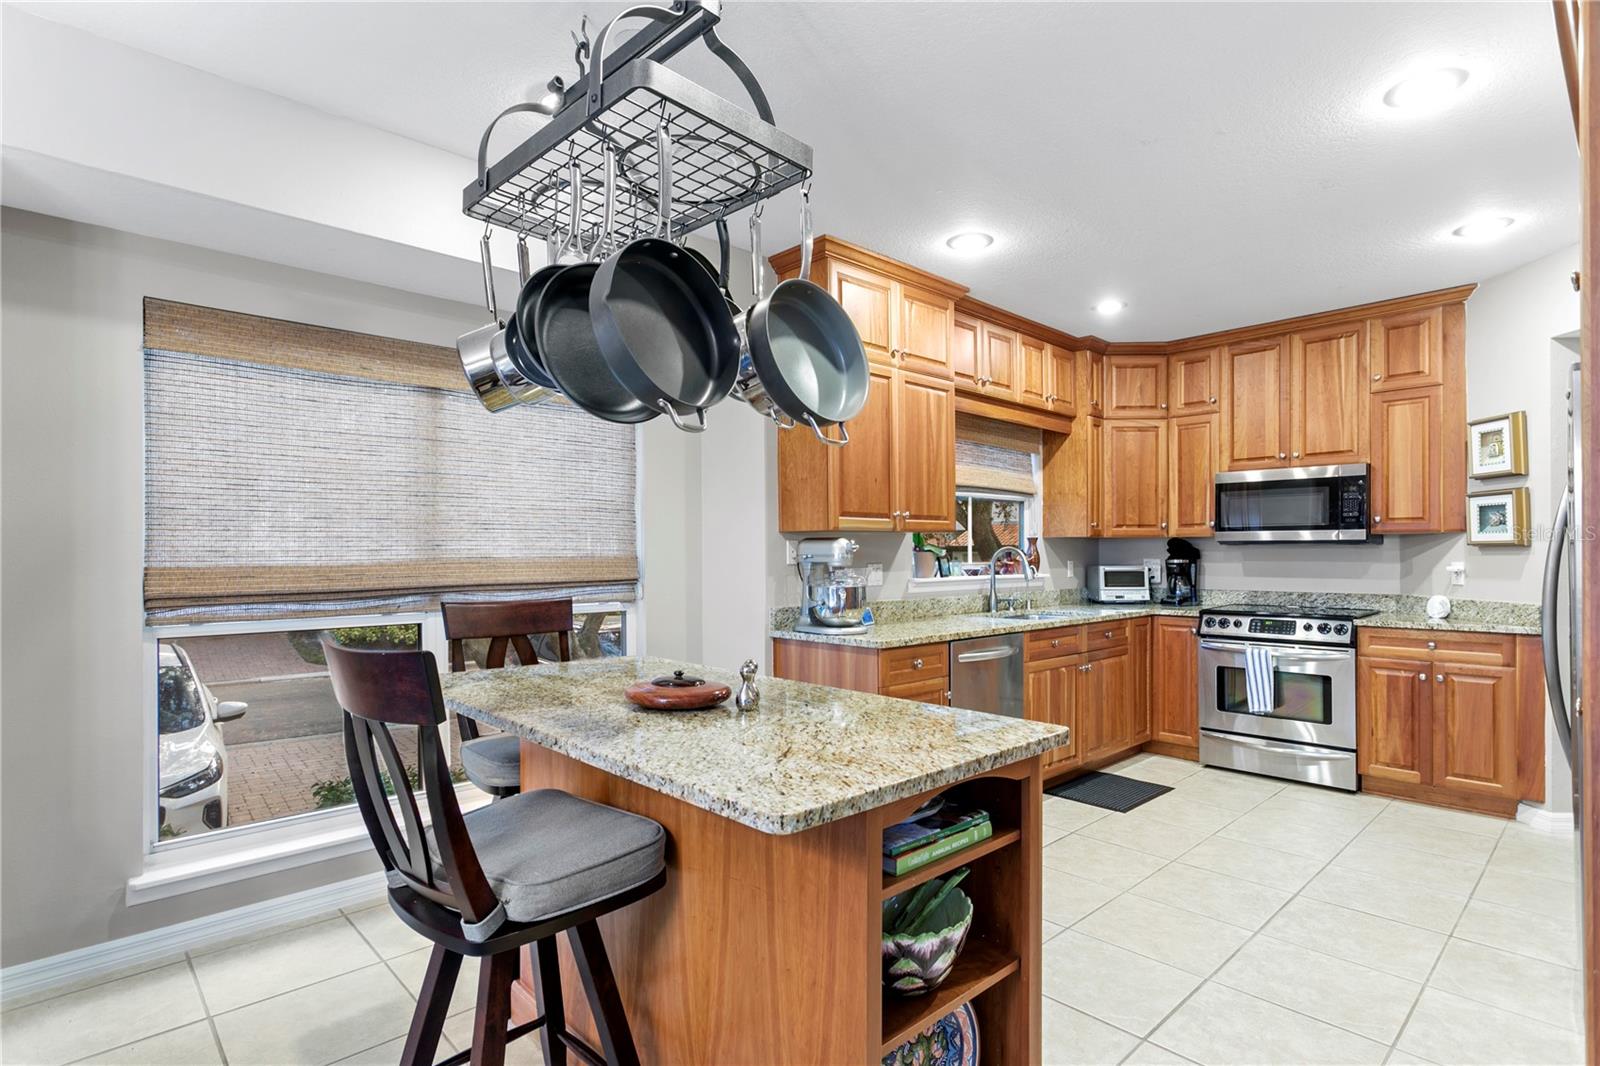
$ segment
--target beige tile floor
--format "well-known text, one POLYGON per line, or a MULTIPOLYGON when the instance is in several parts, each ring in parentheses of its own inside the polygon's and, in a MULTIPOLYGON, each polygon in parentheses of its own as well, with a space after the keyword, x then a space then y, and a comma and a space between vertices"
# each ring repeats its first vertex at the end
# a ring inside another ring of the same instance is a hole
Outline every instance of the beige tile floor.
MULTIPOLYGON (((1149 755, 1128 761, 1117 772, 1170 784, 1175 790, 1123 816, 1048 796, 1045 802, 1043 1020, 1045 1063, 1436 1063, 1578 1063, 1581 1059, 1572 839, 1489 818, 1300 787, 1149 755)), ((14 1066, 85 1062, 133 1065, 392 1063, 397 1061, 426 957, 426 946, 381 903, 210 949, 0 1013, 0 1062, 14 1066)), ((464 969, 440 1056, 468 1045, 475 970, 464 969)), ((539 1063, 537 1042, 513 1044, 512 1063, 539 1063)))

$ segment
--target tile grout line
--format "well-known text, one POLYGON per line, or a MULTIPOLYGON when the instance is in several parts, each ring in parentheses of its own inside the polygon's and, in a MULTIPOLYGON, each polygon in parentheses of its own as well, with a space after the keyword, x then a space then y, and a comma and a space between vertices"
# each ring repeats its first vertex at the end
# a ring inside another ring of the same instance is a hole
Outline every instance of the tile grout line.
POLYGON ((214 1041, 222 1066, 228 1066, 229 1060, 214 1019, 192 958, 189 954, 185 952, 185 963, 201 1002, 206 1021, 214 1041))

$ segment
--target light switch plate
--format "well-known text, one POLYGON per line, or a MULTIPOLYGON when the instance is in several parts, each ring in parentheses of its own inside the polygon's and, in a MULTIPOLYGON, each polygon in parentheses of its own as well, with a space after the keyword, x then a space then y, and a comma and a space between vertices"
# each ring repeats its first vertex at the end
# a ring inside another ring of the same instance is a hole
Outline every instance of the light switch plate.
POLYGON ((1463 586, 1466 584, 1465 577, 1465 562, 1453 562, 1446 565, 1446 570, 1450 577, 1449 584, 1452 586, 1463 586))
POLYGON ((1162 580, 1162 561, 1158 559, 1147 558, 1142 561, 1147 577, 1147 583, 1154 585, 1159 584, 1162 580))
POLYGON ((881 587, 883 584, 883 565, 875 562, 866 566, 867 581, 866 583, 868 587, 881 587))
POLYGON ((792 566, 798 564, 797 541, 786 538, 784 542, 786 559, 787 564, 792 566))

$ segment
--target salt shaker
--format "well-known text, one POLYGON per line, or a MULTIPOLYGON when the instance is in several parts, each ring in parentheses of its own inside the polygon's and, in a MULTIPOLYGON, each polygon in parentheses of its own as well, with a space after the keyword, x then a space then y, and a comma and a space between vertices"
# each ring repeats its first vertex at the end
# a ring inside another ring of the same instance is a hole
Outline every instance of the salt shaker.
POLYGON ((755 686, 754 679, 758 669, 757 663, 752 659, 747 659, 740 668, 739 673, 741 680, 734 702, 736 710, 743 712, 758 710, 761 695, 755 686))

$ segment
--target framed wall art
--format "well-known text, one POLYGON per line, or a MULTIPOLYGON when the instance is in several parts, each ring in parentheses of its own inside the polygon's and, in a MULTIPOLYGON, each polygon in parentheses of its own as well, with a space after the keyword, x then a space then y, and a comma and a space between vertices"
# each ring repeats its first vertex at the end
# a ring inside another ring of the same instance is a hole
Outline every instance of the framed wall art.
POLYGON ((1528 450, 1526 417, 1524 412, 1518 411, 1469 422, 1469 476, 1478 480, 1528 474, 1528 450))
POLYGON ((1530 546, 1532 539, 1529 490, 1525 487, 1510 488, 1468 494, 1468 543, 1479 546, 1530 546))

